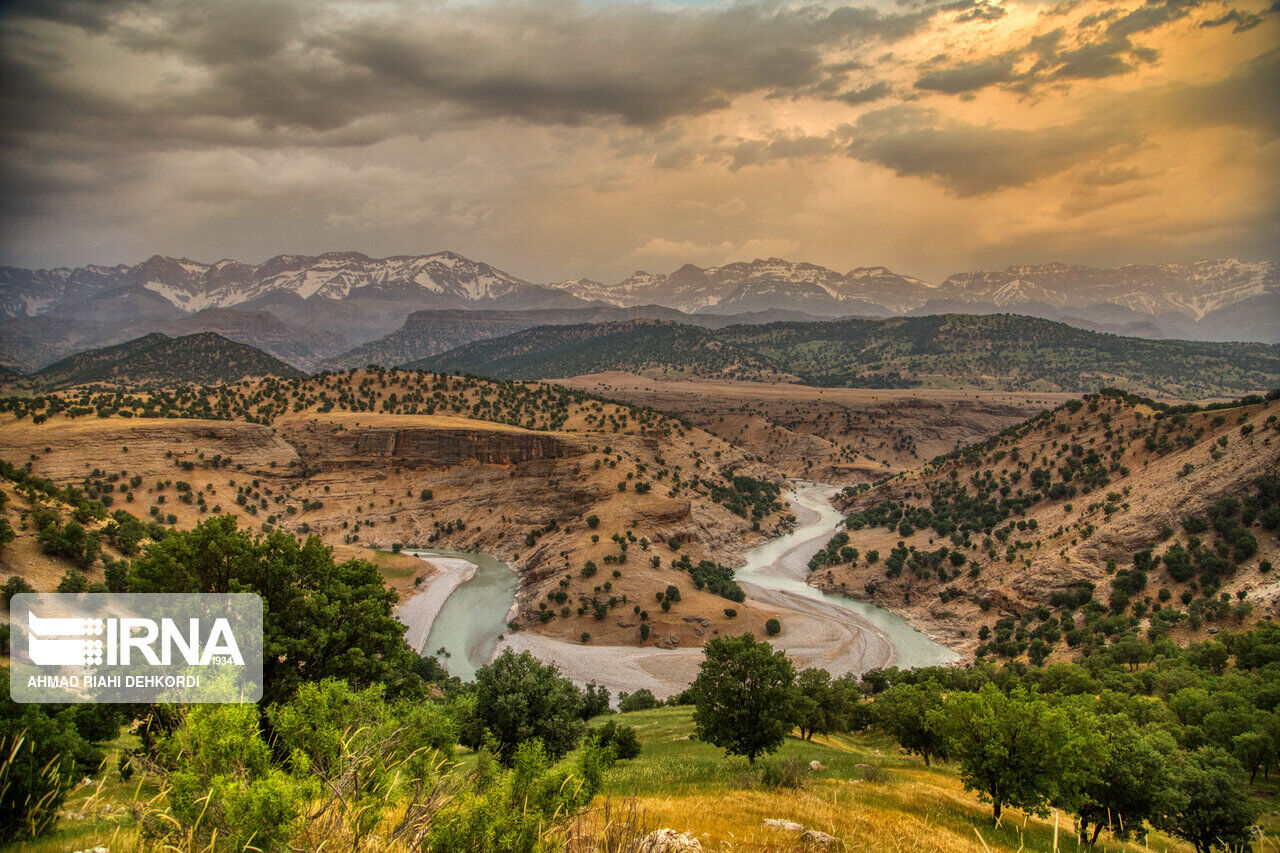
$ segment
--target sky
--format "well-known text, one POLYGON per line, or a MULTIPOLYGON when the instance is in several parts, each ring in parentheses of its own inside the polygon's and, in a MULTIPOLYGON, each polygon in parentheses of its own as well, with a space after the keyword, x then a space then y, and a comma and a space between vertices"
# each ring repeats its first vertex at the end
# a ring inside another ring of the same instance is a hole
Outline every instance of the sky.
POLYGON ((154 254, 256 263, 275 255, 355 250, 377 257, 450 249, 533 281, 618 280, 632 273, 777 256, 845 270, 877 265, 936 281, 955 271, 1057 261, 1105 266, 1217 257, 1280 260, 1280 0, 887 0, 868 4, 389 0, 11 0, 0 4, 0 264, 29 267, 136 263, 154 254))

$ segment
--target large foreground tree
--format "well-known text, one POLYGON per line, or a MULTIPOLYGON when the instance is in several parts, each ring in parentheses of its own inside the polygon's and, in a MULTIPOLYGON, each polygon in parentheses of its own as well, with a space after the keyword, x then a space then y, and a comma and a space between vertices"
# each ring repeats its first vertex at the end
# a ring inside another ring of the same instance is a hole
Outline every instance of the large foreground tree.
POLYGON ((776 751, 793 725, 793 687, 796 676, 794 668, 783 652, 774 650, 767 642, 757 642, 751 633, 735 637, 718 637, 707 643, 700 671, 691 688, 696 706, 693 717, 698 737, 733 754, 746 756, 752 764, 759 755, 776 751))
POLYGON ((134 561, 128 584, 131 592, 195 592, 218 593, 255 592, 262 596, 264 615, 264 702, 289 699, 301 683, 337 677, 358 688, 382 682, 392 696, 421 682, 413 673, 415 655, 403 641, 404 628, 391 613, 398 596, 386 586, 375 565, 361 559, 335 563, 332 550, 314 535, 303 543, 281 530, 258 536, 238 528, 234 516, 214 517, 187 531, 173 530, 134 561))

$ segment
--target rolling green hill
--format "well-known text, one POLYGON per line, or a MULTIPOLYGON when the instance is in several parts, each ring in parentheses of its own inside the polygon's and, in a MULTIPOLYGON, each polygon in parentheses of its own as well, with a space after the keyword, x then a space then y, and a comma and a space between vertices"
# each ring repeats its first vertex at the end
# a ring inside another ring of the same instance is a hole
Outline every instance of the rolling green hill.
POLYGON ((125 383, 132 385, 216 384, 235 381, 252 376, 301 377, 302 373, 289 365, 253 347, 231 341, 215 333, 207 332, 172 338, 156 332, 118 345, 82 352, 54 363, 33 375, 48 388, 62 388, 92 383, 125 383))
POLYGON ((651 321, 537 328, 466 346, 406 366, 448 372, 459 371, 504 378, 555 378, 609 370, 649 373, 661 372, 747 379, 784 375, 811 385, 834 387, 937 387, 1080 392, 1111 386, 1144 393, 1193 399, 1244 394, 1280 385, 1280 347, 1275 345, 1148 340, 1087 331, 1060 323, 1017 315, 951 315, 876 320, 856 319, 811 323, 782 322, 761 326, 730 326, 719 331, 651 321))

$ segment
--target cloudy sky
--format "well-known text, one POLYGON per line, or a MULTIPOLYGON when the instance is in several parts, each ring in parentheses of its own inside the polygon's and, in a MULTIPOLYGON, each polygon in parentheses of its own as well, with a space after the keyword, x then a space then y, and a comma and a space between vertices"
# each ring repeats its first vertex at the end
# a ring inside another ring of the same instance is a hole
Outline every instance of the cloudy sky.
POLYGON ((1258 0, 879 0, 868 4, 599 2, 588 0, 379 0, 70 0, 0 4, 0 263, 25 266, 137 262, 154 253, 259 262, 275 254, 351 249, 378 256, 449 248, 539 282, 584 276, 611 282, 632 272, 779 255, 845 269, 877 264, 932 279, 963 269, 1060 260, 1101 265, 1224 256, 1276 260, 1280 249, 1280 1, 1258 0))

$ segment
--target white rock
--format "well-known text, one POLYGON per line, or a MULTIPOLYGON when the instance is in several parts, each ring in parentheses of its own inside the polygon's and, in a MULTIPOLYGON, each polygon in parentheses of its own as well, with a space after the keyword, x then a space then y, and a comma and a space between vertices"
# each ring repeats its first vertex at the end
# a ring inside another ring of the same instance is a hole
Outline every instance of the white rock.
POLYGON ((700 841, 689 833, 679 833, 672 829, 664 828, 650 833, 642 839, 637 849, 637 853, 700 853, 703 849, 700 841))

